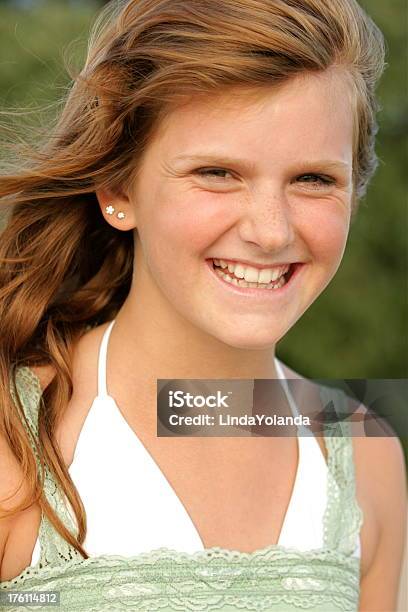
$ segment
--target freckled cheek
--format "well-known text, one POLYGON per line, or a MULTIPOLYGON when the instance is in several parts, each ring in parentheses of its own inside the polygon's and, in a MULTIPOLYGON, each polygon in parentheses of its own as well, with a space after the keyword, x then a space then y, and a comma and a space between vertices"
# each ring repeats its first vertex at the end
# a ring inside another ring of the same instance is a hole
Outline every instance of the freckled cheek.
POLYGON ((156 212, 155 219, 150 225, 157 228, 157 234, 161 236, 182 256, 191 256, 202 255, 222 234, 228 227, 228 221, 227 216, 219 205, 212 199, 204 199, 186 195, 183 201, 169 202, 156 212))
POLYGON ((181 295, 186 296, 191 289, 191 292, 201 277, 197 273, 197 268, 202 262, 212 244, 220 234, 215 234, 211 217, 202 210, 192 207, 172 205, 164 206, 157 206, 153 213, 149 215, 149 219, 145 218, 144 222, 140 228, 141 239, 144 243, 143 248, 150 272, 167 295, 172 299, 176 299, 181 295))
POLYGON ((319 263, 330 269, 336 270, 340 264, 345 248, 347 240, 349 224, 342 216, 331 216, 325 217, 323 216, 314 223, 308 224, 304 231, 304 236, 308 244, 311 253, 316 263, 319 263))

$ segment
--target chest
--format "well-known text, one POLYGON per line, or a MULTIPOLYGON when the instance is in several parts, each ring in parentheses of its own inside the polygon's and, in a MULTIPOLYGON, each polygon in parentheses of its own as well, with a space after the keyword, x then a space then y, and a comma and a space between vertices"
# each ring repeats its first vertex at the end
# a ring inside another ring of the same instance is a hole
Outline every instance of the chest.
POLYGON ((215 438, 180 440, 166 438, 157 443, 157 439, 144 438, 143 444, 191 518, 205 547, 218 546, 242 550, 247 552, 278 542, 279 537, 295 483, 298 459, 296 440, 280 438, 273 447, 268 439, 230 438, 215 438))
POLYGON ((274 544, 287 545, 306 549, 320 546, 322 542, 323 515, 327 501, 325 480, 326 462, 324 442, 317 437, 309 447, 315 450, 301 453, 297 438, 157 438, 154 426, 141 427, 140 413, 110 403, 104 406, 92 405, 85 415, 72 406, 59 433, 67 464, 87 512, 89 529, 88 542, 95 541, 94 554, 98 554, 99 542, 103 544, 100 554, 109 546, 112 553, 134 554, 140 551, 162 546, 189 551, 216 546, 249 552, 274 544))
POLYGON ((249 552, 277 542, 294 486, 298 462, 297 438, 281 438, 272 440, 267 438, 159 438, 152 432, 141 428, 138 419, 125 418, 112 402, 102 413, 101 406, 93 406, 78 434, 73 424, 62 429, 61 445, 65 450, 70 473, 89 512, 95 507, 95 515, 88 524, 118 512, 130 529, 128 509, 136 505, 135 519, 142 523, 148 521, 156 534, 162 531, 162 539, 157 540, 158 545, 169 540, 168 535, 173 525, 178 525, 179 533, 189 532, 198 547, 220 546, 249 552))

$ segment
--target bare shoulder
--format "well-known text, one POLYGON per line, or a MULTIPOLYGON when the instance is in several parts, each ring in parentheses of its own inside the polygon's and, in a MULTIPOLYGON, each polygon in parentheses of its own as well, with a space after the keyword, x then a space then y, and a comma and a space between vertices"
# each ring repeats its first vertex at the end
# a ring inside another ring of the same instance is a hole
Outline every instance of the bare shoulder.
MULTIPOLYGON (((71 464, 78 437, 89 410, 98 391, 97 368, 98 353, 101 339, 107 325, 106 323, 84 332, 73 347, 72 358, 72 383, 73 389, 72 394, 55 430, 55 437, 67 467, 71 464)), ((49 385, 56 373, 51 366, 31 368, 39 380, 43 390, 49 385)))
MULTIPOLYGON (((17 575, 19 569, 27 565, 27 550, 21 545, 22 537, 33 538, 38 531, 41 512, 39 505, 35 503, 27 508, 12 515, 4 515, 22 503, 28 492, 28 484, 25 480, 22 468, 14 454, 4 433, 0 431, 0 580, 7 580, 17 575)), ((90 402, 96 393, 97 383, 97 375, 96 368, 99 344, 103 333, 108 324, 103 324, 84 333, 73 348, 73 401, 69 402, 60 424, 60 430, 55 434, 64 458, 69 466, 72 455, 74 444, 90 402)), ((56 376, 55 369, 50 365, 32 366, 29 368, 37 378, 43 392, 56 376)))
POLYGON ((72 352, 72 381, 73 389, 72 394, 55 431, 55 437, 67 467, 71 464, 80 432, 93 402, 98 392, 98 383, 97 368, 100 343, 104 332, 109 323, 105 323, 84 333, 77 342, 72 352))
POLYGON ((404 451, 400 440, 388 423, 381 419, 370 409, 349 396, 350 417, 357 500, 363 512, 363 523, 361 533, 362 556, 361 561, 361 576, 360 611, 377 610, 381 612, 396 610, 406 538, 407 520, 407 477, 404 451))
MULTIPOLYGON (((378 435, 352 435, 353 451, 356 476, 357 497, 363 510, 364 517, 362 541, 366 548, 365 565, 362 572, 360 610, 375 610, 383 611, 396 609, 397 597, 406 537, 407 504, 406 469, 403 447, 398 437, 378 428, 378 435)), ((366 417, 370 411, 364 406, 359 406, 359 414, 366 417)))
MULTIPOLYGON (((363 522, 360 536, 362 549, 361 564, 361 599, 359 611, 370 610, 387 611, 396 609, 396 600, 406 537, 407 501, 407 478, 404 451, 399 439, 387 424, 378 419, 372 411, 356 400, 349 397, 349 410, 352 435, 352 447, 355 470, 356 494, 357 501, 363 513, 363 522)), ((286 378, 307 380, 295 371, 281 363, 286 378)), ((304 390, 309 387, 301 385, 304 390)))
POLYGON ((365 405, 359 405, 352 415, 354 419, 352 426, 353 453, 356 466, 359 472, 359 479, 370 493, 370 497, 374 505, 380 522, 385 517, 389 518, 391 512, 397 512, 395 505, 403 512, 405 507, 406 497, 406 468, 404 451, 400 440, 393 430, 387 424, 380 421, 376 422, 375 416, 365 405), (368 427, 364 428, 364 423, 369 423, 368 427))
MULTIPOLYGON (((9 567, 5 561, 6 555, 6 550, 9 545, 12 533, 14 534, 19 529, 22 533, 26 527, 34 522, 39 522, 40 516, 40 508, 38 504, 34 503, 27 507, 12 514, 10 512, 20 506, 25 500, 29 491, 27 483, 24 478, 22 468, 14 454, 4 433, 0 431, 0 581, 9 579, 14 576, 13 572, 9 573, 9 567)), ((15 559, 18 553, 14 551, 13 558, 15 559)))
MULTIPOLYGON (((0 471, 1 475, 0 482, 0 505, 2 510, 8 511, 23 500, 22 493, 15 495, 18 484, 21 480, 22 476, 22 472, 18 462, 11 449, 4 432, 0 432, 0 471)), ((6 520, 0 511, 0 534, 7 524, 11 523, 11 517, 6 520)))
POLYGON ((404 455, 401 443, 397 437, 386 436, 384 437, 362 437, 353 439, 356 458, 356 468, 359 472, 358 481, 365 490, 372 508, 378 530, 375 547, 367 570, 363 576, 361 594, 361 609, 394 610, 396 606, 406 535, 407 506, 406 473, 404 455))
MULTIPOLYGON (((81 381, 86 381, 88 387, 91 379, 93 378, 88 376, 89 371, 94 369, 95 361, 102 335, 109 323, 104 323, 83 333, 76 343, 73 348, 73 370, 74 388, 80 388, 81 381)), ((54 378, 56 374, 56 370, 52 364, 38 366, 31 366, 30 368, 37 378, 43 391, 47 388, 54 378)))
POLYGON ((359 472, 358 479, 369 493, 378 518, 379 524, 382 529, 387 529, 387 521, 393 518, 397 520, 406 516, 406 468, 403 448, 398 436, 387 436, 382 437, 364 436, 353 437, 353 449, 356 468, 359 472))
POLYGON ((42 391, 46 389, 52 381, 55 376, 56 372, 54 366, 51 364, 47 365, 39 366, 30 366, 30 370, 34 373, 38 380, 42 391))

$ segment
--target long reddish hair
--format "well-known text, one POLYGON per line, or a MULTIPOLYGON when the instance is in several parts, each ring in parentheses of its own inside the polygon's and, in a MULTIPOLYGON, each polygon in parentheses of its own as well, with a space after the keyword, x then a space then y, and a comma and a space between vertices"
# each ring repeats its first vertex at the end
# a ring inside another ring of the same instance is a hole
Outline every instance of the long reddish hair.
POLYGON ((72 85, 52 123, 35 142, 3 142, 7 152, 0 179, 0 212, 5 222, 0 241, 0 430, 19 464, 27 484, 27 496, 17 507, 3 511, 2 516, 18 512, 37 501, 54 526, 84 557, 88 556, 82 546, 86 533, 86 518, 83 506, 54 439, 56 426, 72 394, 72 354, 74 344, 87 329, 114 318, 130 290, 133 261, 133 233, 116 230, 103 219, 94 191, 105 187, 113 191, 131 186, 141 158, 165 114, 191 95, 222 93, 233 87, 259 88, 273 86, 301 73, 323 71, 336 65, 345 71, 351 85, 355 122, 353 173, 353 215, 377 164, 374 145, 377 128, 375 87, 384 67, 384 41, 380 31, 355 0, 172 0, 134 0, 109 3, 97 18, 91 33, 84 69, 71 75, 72 85), (14 403, 9 386, 16 390, 15 370, 21 366, 51 366, 56 374, 40 398, 38 452, 42 470, 38 470, 19 398, 14 403), (72 506, 78 525, 78 537, 65 527, 43 496, 43 465, 47 465, 72 506))

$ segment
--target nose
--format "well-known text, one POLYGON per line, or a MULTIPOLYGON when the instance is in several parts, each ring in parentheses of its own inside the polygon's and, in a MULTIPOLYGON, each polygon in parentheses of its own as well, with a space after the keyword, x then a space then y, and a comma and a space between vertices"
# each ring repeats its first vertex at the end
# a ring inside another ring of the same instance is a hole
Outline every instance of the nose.
POLYGON ((241 240, 252 243, 256 245, 266 252, 280 252, 293 243, 295 236, 295 232, 290 208, 287 199, 283 193, 273 193, 269 190, 261 193, 252 194, 252 197, 247 199, 242 209, 242 214, 238 225, 238 229, 241 240))

